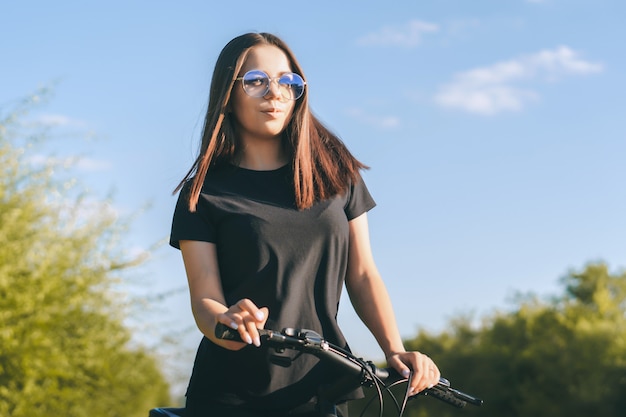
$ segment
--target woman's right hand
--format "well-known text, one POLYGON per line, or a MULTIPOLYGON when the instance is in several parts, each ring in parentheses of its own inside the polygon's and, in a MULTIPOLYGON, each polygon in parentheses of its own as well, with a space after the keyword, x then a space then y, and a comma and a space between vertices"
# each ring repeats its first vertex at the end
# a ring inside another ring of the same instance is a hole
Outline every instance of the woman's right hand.
POLYGON ((241 338, 246 343, 230 342, 227 344, 238 350, 246 346, 246 344, 253 344, 258 347, 260 346, 260 336, 257 329, 264 327, 269 315, 269 311, 267 307, 258 307, 249 299, 245 298, 230 306, 227 310, 216 317, 217 321, 235 330, 237 330, 241 338))

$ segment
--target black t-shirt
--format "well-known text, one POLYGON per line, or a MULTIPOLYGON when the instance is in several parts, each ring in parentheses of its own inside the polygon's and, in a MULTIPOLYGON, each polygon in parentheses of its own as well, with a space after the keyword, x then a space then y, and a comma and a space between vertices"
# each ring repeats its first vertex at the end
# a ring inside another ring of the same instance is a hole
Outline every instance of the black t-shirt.
MULTIPOLYGON (((310 209, 298 210, 295 206, 292 168, 288 166, 269 171, 253 171, 229 165, 208 173, 201 192, 196 212, 189 211, 186 197, 190 188, 190 183, 183 187, 174 213, 170 244, 178 249, 180 240, 212 241, 216 245, 223 290, 228 306, 243 298, 249 298, 259 307, 269 307, 269 318, 265 328, 280 330, 286 327, 304 328, 316 331, 331 343, 347 348, 347 343, 336 321, 339 302, 347 268, 349 237, 348 222, 374 207, 375 203, 361 179, 342 194, 316 203, 310 209)), ((225 350, 203 337, 197 354, 187 394, 189 408, 200 406, 206 408, 213 404, 239 405, 257 409, 291 408, 310 401, 320 385, 334 377, 329 369, 310 354, 296 358, 297 353, 289 350, 279 354, 272 349, 250 345, 239 351, 225 350), (295 358, 289 367, 275 365, 270 358, 277 355, 295 358)))

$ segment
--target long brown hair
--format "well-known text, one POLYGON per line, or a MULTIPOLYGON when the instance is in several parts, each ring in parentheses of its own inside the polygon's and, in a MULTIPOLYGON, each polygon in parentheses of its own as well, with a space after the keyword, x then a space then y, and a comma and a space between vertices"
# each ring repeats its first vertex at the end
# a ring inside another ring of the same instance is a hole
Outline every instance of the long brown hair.
MULTIPOLYGON (((339 138, 328 130, 311 112, 308 105, 308 85, 302 96, 297 101, 290 121, 283 135, 283 139, 292 157, 296 206, 300 209, 311 207, 315 201, 325 199, 345 191, 351 182, 357 181, 360 175, 359 170, 368 168, 354 157, 339 138)), ((282 50, 290 62, 291 70, 305 79, 303 72, 290 48, 277 36, 267 33, 248 33, 232 39, 222 50, 217 60, 213 73, 199 154, 192 166, 173 193, 179 191, 187 181, 192 181, 189 197, 189 209, 195 211, 204 180, 209 169, 227 162, 232 162, 237 153, 236 133, 234 119, 228 111, 229 102, 235 79, 242 67, 251 48, 258 45, 273 45, 282 50)))

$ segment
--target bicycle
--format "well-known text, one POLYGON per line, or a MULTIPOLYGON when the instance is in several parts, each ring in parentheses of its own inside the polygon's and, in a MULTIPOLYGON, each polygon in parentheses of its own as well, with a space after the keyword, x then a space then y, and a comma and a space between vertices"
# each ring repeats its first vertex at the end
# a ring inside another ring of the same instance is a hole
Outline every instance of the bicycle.
MULTIPOLYGON (((483 405, 483 400, 453 388, 447 379, 441 377, 438 384, 417 394, 410 396, 406 390, 401 404, 392 392, 391 388, 404 383, 409 387, 410 377, 405 378, 392 368, 377 368, 373 362, 362 359, 345 350, 326 341, 315 331, 303 329, 286 328, 279 332, 267 329, 259 329, 261 343, 278 350, 291 349, 316 356, 321 360, 329 361, 345 371, 345 376, 331 384, 320 387, 317 397, 318 409, 321 417, 337 417, 336 403, 343 395, 361 387, 375 388, 377 395, 370 400, 365 409, 369 407, 374 399, 378 398, 379 410, 379 416, 383 415, 385 393, 392 399, 398 413, 398 417, 402 417, 407 402, 421 395, 433 397, 458 408, 462 408, 468 404, 479 406, 483 405)), ((185 408, 155 408, 150 410, 149 417, 185 417, 185 408)), ((215 335, 219 338, 227 340, 241 341, 237 332, 219 322, 216 328, 215 335)))

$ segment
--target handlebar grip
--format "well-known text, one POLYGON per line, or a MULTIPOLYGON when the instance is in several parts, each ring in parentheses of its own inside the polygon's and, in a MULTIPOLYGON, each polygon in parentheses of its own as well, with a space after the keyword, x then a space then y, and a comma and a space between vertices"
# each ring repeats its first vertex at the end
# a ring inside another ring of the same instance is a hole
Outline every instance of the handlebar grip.
MULTIPOLYGON (((219 339, 241 342, 245 343, 241 338, 239 332, 223 324, 218 322, 216 325, 214 332, 215 332, 215 336, 219 339)), ((258 328, 257 330, 260 336, 265 340, 271 342, 282 341, 286 341, 287 337, 267 329, 258 328)))
POLYGON ((455 389, 450 388, 449 390, 453 393, 455 397, 461 400, 476 406, 480 406, 483 404, 483 400, 479 398, 474 397, 470 395, 455 389))
POLYGON ((235 330, 223 324, 218 322, 215 328, 215 336, 219 339, 235 341, 239 342, 243 342, 238 332, 235 330))
MULTIPOLYGON (((474 405, 482 405, 482 400, 473 397, 450 387, 450 382, 446 379, 442 377, 437 385, 423 391, 421 394, 426 396, 429 395, 456 407, 463 408, 468 402, 474 405)), ((369 364, 371 369, 377 377, 384 381, 391 382, 404 379, 394 368, 379 368, 370 363, 369 364)))
POLYGON ((453 392, 444 389, 438 388, 438 385, 435 386, 424 391, 423 394, 427 396, 432 396, 438 399, 456 407, 461 408, 465 407, 467 402, 456 397, 453 392))

